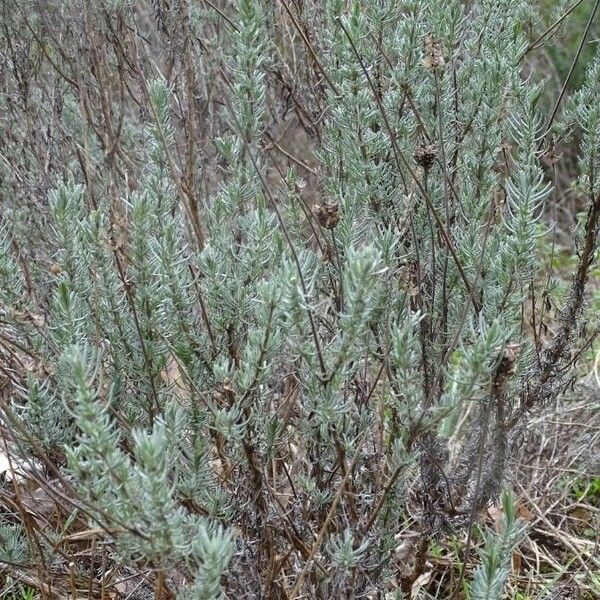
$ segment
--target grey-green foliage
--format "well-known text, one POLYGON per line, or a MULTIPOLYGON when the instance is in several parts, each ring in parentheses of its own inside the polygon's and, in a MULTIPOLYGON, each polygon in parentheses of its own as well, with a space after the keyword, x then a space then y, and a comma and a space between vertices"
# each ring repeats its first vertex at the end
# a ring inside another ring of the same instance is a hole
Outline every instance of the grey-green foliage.
POLYGON ((4 563, 19 566, 25 563, 29 554, 29 550, 22 526, 19 524, 1 523, 0 526, 0 560, 4 563))
POLYGON ((475 571, 471 588, 471 597, 475 600, 499 600, 504 597, 504 589, 510 570, 510 566, 514 550, 524 535, 524 526, 517 516, 516 500, 508 491, 503 495, 502 504, 503 513, 499 525, 499 531, 495 533, 489 532, 484 534, 484 546, 480 553, 480 564, 475 571))
POLYGON ((3 296, 7 306, 14 306, 23 294, 23 285, 10 245, 10 234, 5 224, 0 231, 0 279, 5 287, 3 296))
POLYGON ((574 95, 569 111, 569 115, 581 132, 582 138, 579 160, 579 166, 581 173, 579 184, 584 192, 591 198, 596 197, 600 190, 600 184, 598 176, 598 170, 600 166, 599 149, 600 143, 600 109, 596 101, 600 88, 600 55, 596 54, 595 58, 588 67, 585 81, 578 93, 574 95))
MULTIPOLYGON (((536 380, 540 343, 526 319, 542 270, 538 242, 550 239, 542 217, 554 185, 542 159, 546 141, 545 85, 523 74, 531 3, 519 0, 413 0, 301 2, 289 9, 264 0, 227 3, 226 16, 186 3, 154 3, 160 53, 146 57, 131 39, 117 45, 114 31, 139 31, 130 2, 98 3, 98 23, 108 23, 109 63, 136 74, 134 97, 103 137, 95 137, 99 116, 73 115, 81 89, 66 80, 65 145, 77 141, 43 208, 43 243, 24 239, 22 215, 10 197, 3 208, 0 261, 3 331, 22 345, 18 412, 25 447, 68 459, 61 466, 89 519, 106 529, 115 562, 135 563, 162 573, 181 572, 181 598, 214 598, 223 593, 276 594, 301 572, 307 596, 350 597, 387 584, 394 572, 395 535, 408 526, 416 531, 420 545, 469 523, 502 490, 512 435, 525 421, 527 391, 536 380), (310 137, 305 155, 291 143, 281 156, 274 151, 288 129, 310 137), (30 243, 38 267, 28 281, 14 242, 30 243), (110 139, 122 126, 124 139, 110 139)), ((572 130, 581 135, 579 187, 598 203, 598 58, 585 83, 549 131, 554 136, 572 130)), ((472 587, 478 598, 496 598, 506 579, 518 528, 507 497, 501 537, 489 539, 472 587)), ((421 573, 400 574, 403 590, 421 573)))
POLYGON ((91 515, 107 527, 122 527, 123 531, 118 541, 119 552, 125 556, 140 553, 157 568, 166 569, 184 559, 198 565, 198 578, 195 589, 195 598, 213 598, 218 591, 219 579, 230 558, 232 541, 231 536, 212 524, 185 513, 176 501, 177 473, 176 468, 180 455, 179 439, 185 426, 176 407, 165 411, 164 420, 156 420, 150 432, 135 430, 131 434, 132 450, 131 457, 123 451, 121 436, 109 414, 111 395, 103 401, 98 395, 97 382, 99 362, 97 356, 86 348, 75 346, 66 350, 62 359, 71 376, 71 386, 65 399, 66 408, 72 414, 79 432, 74 444, 67 449, 67 457, 72 471, 81 485, 82 496, 92 508, 91 515))

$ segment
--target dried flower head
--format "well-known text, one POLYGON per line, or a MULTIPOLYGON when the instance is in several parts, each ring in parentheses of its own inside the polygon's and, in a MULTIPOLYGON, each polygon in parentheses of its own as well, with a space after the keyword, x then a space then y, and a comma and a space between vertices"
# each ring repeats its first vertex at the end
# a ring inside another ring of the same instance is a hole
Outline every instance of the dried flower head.
POLYGON ((323 259, 324 261, 329 263, 333 263, 335 252, 334 247, 330 244, 327 243, 323 248, 323 259))
POLYGON ((425 56, 423 60, 423 64, 428 70, 433 70, 442 66, 445 64, 441 49, 441 44, 431 36, 427 36, 425 39, 425 56))
POLYGON ((325 203, 321 204, 314 204, 312 208, 312 212, 320 226, 321 226, 327 229, 334 229, 337 225, 339 221, 339 205, 336 203, 325 203))
POLYGON ((549 165, 553 165, 559 162, 562 157, 562 153, 558 151, 556 144, 552 143, 549 147, 545 152, 543 156, 545 160, 549 165))
POLYGON ((433 144, 421 144, 415 151, 413 156, 417 164, 421 167, 426 171, 430 169, 433 164, 437 155, 437 150, 433 144))

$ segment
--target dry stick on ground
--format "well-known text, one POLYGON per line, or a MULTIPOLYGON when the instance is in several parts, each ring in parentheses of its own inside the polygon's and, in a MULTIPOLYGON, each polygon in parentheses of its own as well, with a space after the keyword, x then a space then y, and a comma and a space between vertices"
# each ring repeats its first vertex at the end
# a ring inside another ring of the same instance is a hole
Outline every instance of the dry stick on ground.
POLYGON ((556 408, 550 407, 531 421, 532 429, 539 429, 539 439, 535 438, 522 449, 519 470, 514 479, 514 484, 527 501, 525 506, 530 507, 535 516, 532 526, 536 539, 529 539, 532 556, 523 555, 536 566, 534 572, 540 573, 541 561, 545 561, 555 569, 555 583, 568 571, 569 565, 564 566, 553 560, 549 553, 544 551, 545 537, 551 549, 555 541, 562 537, 561 544, 565 551, 571 553, 569 542, 577 552, 569 562, 578 562, 577 572, 594 570, 589 558, 594 541, 570 535, 560 519, 568 518, 571 507, 578 506, 593 514, 599 512, 586 503, 572 503, 569 498, 569 491, 564 484, 564 478, 568 477, 572 480, 578 480, 583 476, 581 466, 585 464, 590 454, 589 450, 598 446, 598 419, 592 417, 591 422, 594 429, 591 439, 588 427, 596 399, 592 399, 556 408), (532 452, 535 460, 530 459, 532 452))
POLYGON ((593 563, 596 569, 600 569, 600 561, 592 555, 595 544, 592 540, 583 540, 574 537, 554 526, 542 511, 524 489, 522 490, 528 499, 530 504, 537 515, 538 520, 545 525, 547 529, 541 530, 536 530, 544 535, 551 537, 559 541, 565 547, 573 553, 574 557, 585 571, 590 575, 590 569, 582 555, 586 555, 589 562, 593 563), (589 550, 583 550, 576 545, 582 546, 590 546, 589 550))

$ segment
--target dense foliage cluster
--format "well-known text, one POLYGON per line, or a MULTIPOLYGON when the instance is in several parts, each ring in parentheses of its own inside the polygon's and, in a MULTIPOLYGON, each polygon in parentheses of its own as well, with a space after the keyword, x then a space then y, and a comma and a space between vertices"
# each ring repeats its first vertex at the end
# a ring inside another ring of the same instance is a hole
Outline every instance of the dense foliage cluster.
MULTIPOLYGON (((22 0, 2 3, 0 123, 0 344, 3 450, 10 463, 2 496, 14 499, 2 516, 0 559, 49 597, 55 589, 107 599, 110 586, 136 569, 147 572, 146 585, 157 598, 355 598, 412 597, 433 541, 459 531, 471 536, 481 513, 501 496, 512 453, 526 430, 529 411, 556 398, 571 381, 572 363, 587 342, 579 337, 589 270, 595 257, 600 213, 600 54, 591 62, 581 90, 553 106, 529 61, 535 36, 545 29, 526 0, 228 1, 65 0, 49 3, 22 0), (556 165, 561 144, 572 138, 579 145, 578 175, 572 186, 583 212, 575 242, 580 255, 570 291, 558 299, 538 248, 555 234, 543 216, 557 197, 556 165), (27 517, 32 485, 53 507, 42 523, 27 517)), ((510 494, 504 495, 504 521, 497 534, 486 534, 475 571, 452 585, 478 599, 501 598, 522 529, 510 494)))

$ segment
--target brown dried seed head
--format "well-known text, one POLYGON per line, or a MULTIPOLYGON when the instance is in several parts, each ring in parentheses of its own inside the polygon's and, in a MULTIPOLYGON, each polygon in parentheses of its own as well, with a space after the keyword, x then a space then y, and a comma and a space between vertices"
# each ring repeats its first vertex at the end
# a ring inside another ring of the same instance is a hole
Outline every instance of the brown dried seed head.
POLYGON ((562 157, 562 154, 558 152, 556 146, 552 145, 545 153, 544 156, 545 160, 551 165, 558 163, 562 157))
POLYGON ((399 283, 402 290, 408 293, 411 298, 418 296, 419 292, 419 287, 417 283, 417 269, 415 264, 412 262, 399 268, 399 283))
POLYGON ((433 164, 437 155, 437 150, 433 144, 421 144, 415 151, 413 156, 417 164, 425 170, 429 170, 433 164))
POLYGON ((330 203, 325 203, 321 204, 316 204, 312 206, 312 211, 319 225, 327 229, 334 229, 337 225, 340 219, 339 212, 339 204, 330 203))
POLYGON ((334 258, 334 247, 330 244, 326 244, 323 248, 323 260, 326 262, 332 263, 334 258))
POLYGON ((425 56, 423 60, 423 65, 428 69, 432 70, 442 66, 446 63, 445 62, 442 54, 440 42, 435 40, 432 36, 427 36, 425 39, 425 56))
POLYGON ((235 389, 233 386, 232 382, 229 378, 225 378, 223 381, 223 391, 228 394, 235 394, 235 389))

